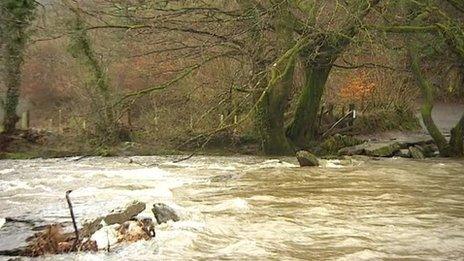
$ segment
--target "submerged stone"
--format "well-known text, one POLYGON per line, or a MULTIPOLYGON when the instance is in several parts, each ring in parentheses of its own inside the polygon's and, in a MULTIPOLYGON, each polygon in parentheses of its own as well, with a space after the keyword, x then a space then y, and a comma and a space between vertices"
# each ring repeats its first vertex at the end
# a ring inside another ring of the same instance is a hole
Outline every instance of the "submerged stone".
POLYGON ((307 151, 302 151, 304 150, 297 152, 296 156, 299 163, 301 167, 302 167, 311 166, 309 167, 315 166, 319 166, 319 161, 316 156, 315 156, 311 153, 307 151))
POLYGON ((174 209, 167 205, 163 203, 155 203, 153 206, 152 211, 155 217, 158 224, 166 223, 171 220, 175 222, 179 221, 180 220, 179 216, 174 209))

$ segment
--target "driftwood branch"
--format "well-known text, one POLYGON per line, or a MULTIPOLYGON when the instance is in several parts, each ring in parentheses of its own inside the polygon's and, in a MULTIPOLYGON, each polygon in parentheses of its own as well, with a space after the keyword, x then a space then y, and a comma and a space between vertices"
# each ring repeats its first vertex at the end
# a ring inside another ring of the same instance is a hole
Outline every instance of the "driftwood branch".
POLYGON ((75 235, 76 238, 72 247, 73 251, 75 249, 79 241, 79 232, 77 226, 75 217, 71 201, 69 195, 72 191, 73 190, 70 190, 66 191, 66 198, 70 212, 74 229, 75 235))

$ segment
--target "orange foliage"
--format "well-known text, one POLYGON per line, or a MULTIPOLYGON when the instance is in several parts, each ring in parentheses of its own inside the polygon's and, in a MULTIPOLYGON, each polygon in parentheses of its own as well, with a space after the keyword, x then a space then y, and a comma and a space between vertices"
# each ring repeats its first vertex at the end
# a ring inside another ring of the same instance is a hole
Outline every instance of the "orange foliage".
POLYGON ((348 81, 341 89, 339 95, 340 99, 345 102, 365 102, 366 98, 372 95, 376 87, 375 83, 370 82, 366 72, 360 72, 354 76, 350 79, 348 81))

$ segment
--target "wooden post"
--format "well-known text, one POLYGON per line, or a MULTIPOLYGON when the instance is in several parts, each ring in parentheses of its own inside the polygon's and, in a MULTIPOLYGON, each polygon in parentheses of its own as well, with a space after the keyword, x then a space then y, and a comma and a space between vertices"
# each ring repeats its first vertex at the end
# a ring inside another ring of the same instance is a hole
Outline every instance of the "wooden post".
POLYGON ((23 112, 21 118, 21 129, 24 130, 28 130, 30 125, 29 112, 28 110, 27 110, 23 112))
POLYGON ((351 113, 351 116, 353 116, 349 119, 348 126, 352 126, 354 125, 354 121, 357 116, 356 114, 357 114, 355 106, 355 104, 351 104, 349 105, 349 109, 351 113))
POLYGON ((224 114, 221 114, 220 117, 220 126, 224 126, 224 114))
POLYGON ((130 128, 132 127, 131 111, 131 110, 129 107, 127 110, 127 123, 130 128))
POLYGON ((58 130, 61 134, 63 132, 62 123, 62 111, 63 110, 59 109, 58 114, 58 130))
POLYGON ((190 117, 190 125, 189 125, 191 130, 195 129, 194 128, 194 122, 192 114, 190 117))

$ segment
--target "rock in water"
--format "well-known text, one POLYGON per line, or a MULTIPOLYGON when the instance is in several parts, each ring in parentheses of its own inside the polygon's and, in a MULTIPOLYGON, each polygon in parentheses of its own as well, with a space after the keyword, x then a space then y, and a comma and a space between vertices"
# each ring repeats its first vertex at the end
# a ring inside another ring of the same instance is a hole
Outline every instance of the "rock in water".
POLYGON ((339 154, 344 155, 364 155, 375 157, 387 157, 395 155, 396 152, 400 150, 401 146, 398 142, 368 142, 355 146, 344 148, 339 151, 339 154))
POLYGON ((410 147, 409 150, 412 157, 412 158, 417 159, 423 159, 425 158, 424 154, 420 148, 416 146, 412 147, 410 147))
POLYGON ((179 221, 180 219, 176 211, 167 205, 163 203, 155 203, 153 206, 152 210, 158 224, 166 223, 170 220, 172 220, 175 222, 179 221))
POLYGON ((4 218, 0 218, 0 230, 6 222, 6 219, 4 218))
POLYGON ((141 240, 149 240, 154 237, 155 237, 155 233, 153 220, 151 218, 145 219, 138 221, 128 221, 123 224, 118 230, 119 236, 118 238, 120 242, 135 242, 141 240))
POLYGON ((118 241, 118 229, 122 226, 118 224, 114 224, 114 225, 102 227, 101 229, 97 231, 91 236, 91 240, 96 242, 98 249, 105 249, 114 245, 119 242, 118 241))
POLYGON ((83 223, 83 227, 80 231, 80 234, 85 237, 89 237, 97 231, 103 227, 102 220, 103 222, 103 217, 98 217, 98 218, 86 220, 83 223))
POLYGON ((395 154, 398 156, 404 158, 411 158, 411 155, 409 149, 401 149, 395 154))
POLYGON ((297 152, 296 156, 301 167, 312 166, 319 166, 319 162, 316 156, 307 151, 300 151, 298 152, 297 152))
POLYGON ((125 206, 126 207, 116 209, 114 210, 109 214, 105 217, 103 219, 104 222, 109 225, 116 224, 121 224, 131 219, 136 216, 140 213, 145 210, 146 206, 146 204, 142 202, 137 201, 133 201, 125 206))
POLYGON ((365 150, 365 143, 363 144, 357 145, 343 148, 338 151, 338 154, 341 155, 346 155, 350 156, 357 155, 364 155, 365 153, 364 148, 365 150))
POLYGON ((399 143, 397 142, 378 142, 374 143, 371 143, 367 146, 365 148, 366 155, 370 156, 379 157, 389 157, 394 155, 401 147, 399 143))

